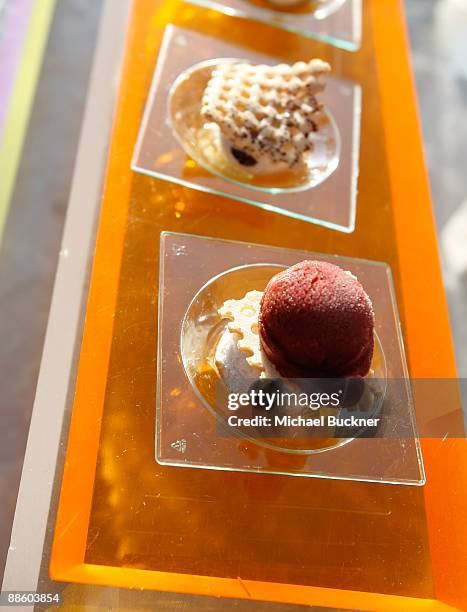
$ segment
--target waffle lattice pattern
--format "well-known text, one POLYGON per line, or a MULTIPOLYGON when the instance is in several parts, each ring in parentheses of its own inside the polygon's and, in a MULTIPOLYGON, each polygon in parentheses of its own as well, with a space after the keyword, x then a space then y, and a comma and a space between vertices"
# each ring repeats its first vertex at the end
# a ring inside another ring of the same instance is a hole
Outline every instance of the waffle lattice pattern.
POLYGON ((274 66, 239 63, 220 63, 214 70, 203 95, 202 114, 207 121, 216 123, 231 147, 245 153, 258 161, 263 156, 273 163, 285 162, 290 168, 301 162, 304 153, 313 149, 313 142, 320 127, 326 119, 322 106, 315 96, 325 88, 322 76, 330 71, 330 65, 316 58, 307 63, 299 62, 292 65, 282 64, 274 66))

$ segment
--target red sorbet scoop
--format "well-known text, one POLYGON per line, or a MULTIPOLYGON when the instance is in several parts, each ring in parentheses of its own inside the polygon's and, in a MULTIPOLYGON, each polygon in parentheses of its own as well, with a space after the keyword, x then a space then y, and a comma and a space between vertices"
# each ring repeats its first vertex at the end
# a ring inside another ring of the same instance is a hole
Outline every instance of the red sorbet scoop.
POLYGON ((303 261, 276 275, 268 283, 262 299, 259 318, 259 327, 261 343, 266 355, 283 377, 335 377, 364 376, 369 372, 374 346, 374 315, 371 301, 357 279, 337 266, 322 261, 303 261))

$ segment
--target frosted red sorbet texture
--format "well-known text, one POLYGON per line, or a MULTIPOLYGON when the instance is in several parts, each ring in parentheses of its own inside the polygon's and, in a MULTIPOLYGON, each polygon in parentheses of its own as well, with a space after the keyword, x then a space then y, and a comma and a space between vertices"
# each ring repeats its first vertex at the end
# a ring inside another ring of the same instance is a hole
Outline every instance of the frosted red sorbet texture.
POLYGON ((365 376, 369 371, 374 349, 374 315, 371 301, 359 281, 339 267, 326 262, 316 261, 304 261, 278 274, 270 280, 262 298, 259 321, 261 344, 268 358, 276 367, 283 377, 334 377, 365 376))

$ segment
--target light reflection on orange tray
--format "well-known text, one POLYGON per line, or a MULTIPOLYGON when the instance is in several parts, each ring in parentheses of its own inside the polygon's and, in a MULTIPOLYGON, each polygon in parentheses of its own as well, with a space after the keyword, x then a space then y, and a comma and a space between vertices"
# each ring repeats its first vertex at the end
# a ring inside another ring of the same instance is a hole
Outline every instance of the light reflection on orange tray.
POLYGON ((88 307, 68 449, 50 569, 53 579, 68 581, 374 610, 443 609, 434 599, 462 607, 467 601, 467 584, 462 575, 465 567, 467 487, 465 441, 422 441, 428 481, 424 488, 299 479, 282 476, 219 472, 161 467, 154 462, 154 425, 158 242, 161 229, 354 256, 387 261, 394 271, 412 377, 455 376, 446 309, 440 274, 399 4, 394 0, 367 0, 364 13, 364 42, 361 52, 352 54, 264 26, 168 1, 134 0, 124 70, 110 156, 88 307), (333 63, 335 72, 364 84, 364 100, 359 205, 356 232, 345 235, 163 182, 129 172, 131 157, 163 27, 169 21, 238 43, 254 42, 257 51, 277 53, 279 42, 285 59, 292 60, 319 55, 333 63))

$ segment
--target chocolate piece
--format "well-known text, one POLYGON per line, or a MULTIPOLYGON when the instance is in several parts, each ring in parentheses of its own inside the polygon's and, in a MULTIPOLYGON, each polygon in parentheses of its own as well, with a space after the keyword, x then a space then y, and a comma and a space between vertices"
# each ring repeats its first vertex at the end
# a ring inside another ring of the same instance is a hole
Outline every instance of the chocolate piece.
POLYGON ((257 163, 256 159, 250 155, 238 149, 231 148, 231 152, 233 156, 240 164, 244 166, 249 167, 256 165, 257 163))

